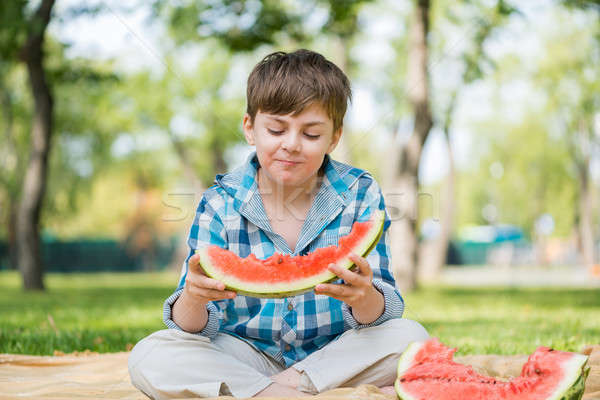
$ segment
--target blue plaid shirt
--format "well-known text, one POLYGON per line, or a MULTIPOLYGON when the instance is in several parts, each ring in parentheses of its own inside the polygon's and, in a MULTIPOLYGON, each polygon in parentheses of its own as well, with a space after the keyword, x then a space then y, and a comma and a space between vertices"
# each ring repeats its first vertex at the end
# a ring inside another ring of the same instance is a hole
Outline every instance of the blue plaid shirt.
MULTIPOLYGON (((367 172, 333 160, 326 154, 323 164, 324 172, 323 180, 302 228, 293 252, 284 238, 272 230, 257 187, 256 175, 259 164, 254 152, 244 165, 226 175, 217 175, 214 185, 205 191, 198 207, 188 240, 190 252, 183 266, 178 288, 164 303, 163 319, 168 328, 182 330, 172 321, 171 308, 183 290, 187 269, 187 262, 196 249, 209 245, 217 245, 246 258, 251 252, 259 258, 267 258, 276 252, 295 255, 304 255, 319 248, 337 244, 339 237, 349 233, 353 222, 368 219, 374 209, 385 209, 383 196, 375 180, 367 172)), ((288 367, 331 342, 346 330, 378 325, 392 318, 401 318, 404 307, 403 299, 397 289, 390 268, 389 227, 391 222, 386 212, 383 235, 367 259, 373 271, 373 284, 384 296, 385 306, 383 314, 369 325, 356 322, 349 307, 339 300, 323 295, 316 295, 314 291, 282 299, 261 299, 239 295, 232 299, 215 301, 207 303, 208 321, 204 329, 196 334, 212 338, 220 331, 238 337, 271 356, 281 364, 288 367)))

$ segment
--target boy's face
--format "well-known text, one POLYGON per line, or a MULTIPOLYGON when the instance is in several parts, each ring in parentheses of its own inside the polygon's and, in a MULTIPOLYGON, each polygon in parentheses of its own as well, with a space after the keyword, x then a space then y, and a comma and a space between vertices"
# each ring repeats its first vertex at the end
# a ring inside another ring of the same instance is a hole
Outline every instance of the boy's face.
POLYGON ((342 127, 333 132, 333 122, 320 104, 314 103, 306 107, 299 115, 279 115, 257 112, 253 126, 248 114, 244 115, 243 126, 246 139, 250 145, 255 145, 258 159, 268 179, 276 184, 288 187, 301 187, 308 184, 316 175, 326 154, 334 150, 342 133, 342 127))

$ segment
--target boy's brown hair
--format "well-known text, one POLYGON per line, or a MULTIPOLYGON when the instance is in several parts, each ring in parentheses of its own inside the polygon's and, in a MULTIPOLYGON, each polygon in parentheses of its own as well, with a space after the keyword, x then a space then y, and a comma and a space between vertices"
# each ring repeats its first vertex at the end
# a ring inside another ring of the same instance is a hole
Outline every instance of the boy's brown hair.
POLYGON ((318 53, 304 49, 300 49, 291 53, 275 52, 268 55, 254 67, 248 78, 247 89, 247 111, 253 124, 258 111, 280 115, 291 114, 296 115, 302 112, 305 107, 315 102, 320 103, 333 123, 335 131, 343 125, 343 120, 351 94, 350 82, 344 73, 334 64, 318 53))

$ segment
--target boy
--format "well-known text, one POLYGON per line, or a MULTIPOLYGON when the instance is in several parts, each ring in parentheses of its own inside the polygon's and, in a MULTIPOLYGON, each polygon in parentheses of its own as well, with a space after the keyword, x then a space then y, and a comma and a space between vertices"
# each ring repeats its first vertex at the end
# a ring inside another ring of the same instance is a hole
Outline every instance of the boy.
POLYGON ((317 53, 305 49, 290 53, 276 52, 265 57, 254 69, 248 79, 247 95, 248 107, 242 123, 246 140, 257 149, 242 167, 224 175, 217 175, 214 185, 203 194, 189 237, 190 254, 184 264, 178 288, 164 303, 164 322, 170 328, 151 334, 136 345, 129 358, 129 371, 134 385, 152 398, 233 396, 237 397, 274 396, 294 397, 317 393, 337 387, 372 383, 392 393, 398 357, 410 342, 427 338, 427 331, 416 322, 401 318, 404 306, 390 271, 388 231, 390 221, 387 215, 381 240, 367 258, 352 256, 358 271, 343 270, 332 264, 329 269, 341 279, 329 284, 318 284, 312 292, 284 299, 260 299, 238 295, 204 274, 194 250, 203 246, 218 245, 245 257, 252 253, 263 259, 277 252, 300 255, 337 243, 338 238, 349 233, 352 223, 378 209, 385 209, 383 197, 377 184, 367 172, 332 160, 328 155, 336 146, 342 133, 342 122, 351 93, 348 79, 341 70, 317 53))

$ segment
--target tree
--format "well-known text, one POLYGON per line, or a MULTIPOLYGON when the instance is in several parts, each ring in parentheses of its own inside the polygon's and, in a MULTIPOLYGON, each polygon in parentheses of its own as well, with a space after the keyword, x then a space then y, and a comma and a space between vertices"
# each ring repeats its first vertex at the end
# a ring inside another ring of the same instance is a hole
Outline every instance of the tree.
MULTIPOLYGON (((109 157, 114 132, 128 128, 127 118, 115 104, 119 104, 118 78, 113 72, 110 63, 91 62, 81 59, 67 59, 64 54, 64 45, 44 35, 51 16, 52 2, 41 2, 37 10, 29 11, 26 1, 1 3, 0 52, 2 115, 1 123, 6 139, 0 143, 0 151, 3 167, 0 171, 0 200, 7 206, 1 217, 8 222, 6 231, 12 263, 20 269, 25 289, 43 289, 43 269, 39 252, 41 228, 74 215, 76 198, 81 190, 91 186, 92 179, 109 157), (29 81, 31 96, 26 94, 29 81)), ((69 18, 84 13, 92 13, 98 10, 78 6, 63 13, 61 17, 69 18)))
MULTIPOLYGON (((439 234, 434 241, 432 246, 426 246, 421 250, 419 258, 419 269, 422 276, 433 277, 438 275, 446 261, 451 232, 453 228, 456 204, 455 184, 456 180, 456 170, 452 145, 451 134, 453 127, 455 109, 461 93, 468 85, 483 78, 485 74, 493 70, 495 65, 492 59, 485 49, 485 45, 489 38, 493 36, 496 30, 504 24, 510 16, 518 12, 514 7, 508 4, 503 0, 499 0, 494 4, 467 1, 443 5, 444 20, 455 26, 463 26, 467 23, 475 25, 463 50, 456 57, 462 71, 458 80, 450 89, 445 103, 437 113, 446 141, 448 160, 448 171, 440 201, 441 205, 439 234), (461 19, 460 14, 464 15, 461 19)), ((438 89, 433 103, 441 103, 441 95, 442 90, 438 89)), ((442 53, 448 44, 444 39, 440 37, 442 53)), ((441 23, 438 22, 438 34, 443 37, 441 23)))
POLYGON ((411 290, 417 287, 417 252, 418 244, 416 220, 416 214, 419 183, 418 179, 419 165, 423 146, 433 125, 433 120, 430 103, 430 89, 428 67, 429 50, 428 39, 430 20, 430 2, 426 0, 416 0, 414 8, 409 37, 407 81, 409 86, 407 94, 413 113, 413 130, 411 135, 398 151, 394 163, 397 167, 390 178, 391 182, 387 186, 393 191, 394 199, 393 205, 399 212, 392 224, 390 239, 393 244, 392 249, 392 258, 395 264, 394 270, 400 285, 405 289, 411 290))
MULTIPOLYGON (((600 112, 600 80, 596 71, 591 71, 600 61, 600 12, 594 13, 586 12, 585 16, 590 20, 589 31, 581 31, 566 24, 561 36, 567 35, 574 41, 548 40, 548 57, 541 62, 539 72, 535 75, 537 80, 547 92, 549 101, 549 108, 555 112, 554 119, 560 125, 567 140, 571 161, 579 184, 578 193, 578 211, 576 215, 576 224, 578 228, 579 240, 584 265, 592 266, 598 261, 595 246, 595 237, 599 232, 594 232, 593 187, 590 174, 592 156, 600 150, 600 138, 595 121, 600 112), (575 48, 570 44, 575 42, 579 45, 575 48)), ((583 14, 579 9, 588 10, 592 9, 600 10, 600 3, 596 1, 566 1, 569 12, 583 14)))
POLYGON ((34 102, 34 109, 31 136, 31 150, 25 171, 20 202, 16 214, 16 230, 17 262, 22 273, 25 290, 44 290, 40 251, 39 220, 46 187, 48 157, 50 152, 53 123, 53 100, 51 90, 45 75, 43 49, 45 32, 51 17, 54 0, 42 0, 35 12, 30 16, 26 15, 27 2, 21 1, 3 6, 10 10, 6 13, 16 17, 15 21, 8 26, 8 30, 12 30, 17 39, 24 38, 22 43, 16 42, 12 47, 2 46, 10 56, 18 55, 19 59, 26 65, 31 92, 34 102))
MULTIPOLYGON (((498 114, 473 126, 487 146, 479 151, 479 167, 460 175, 458 199, 460 219, 461 224, 485 224, 490 223, 482 215, 482 209, 487 206, 496 210, 496 220, 521 227, 528 237, 535 237, 535 223, 539 216, 546 213, 552 215, 554 222, 554 233, 559 236, 568 236, 572 231, 574 212, 573 204, 576 199, 577 183, 573 178, 573 168, 564 160, 569 160, 568 142, 566 137, 556 133, 551 110, 524 105, 523 117, 515 121, 507 121, 504 115, 498 114)), ((508 80, 516 76, 507 71, 508 67, 501 65, 508 80)), ((509 81, 497 77, 497 86, 507 85, 509 81)), ((506 109, 500 103, 497 109, 506 109)))
MULTIPOLYGON (((474 171, 464 173, 459 182, 459 217, 461 223, 489 223, 481 215, 482 208, 488 207, 497 213, 497 220, 517 225, 534 239, 536 220, 543 214, 550 214, 554 222, 553 235, 560 237, 572 236, 573 232, 581 232, 581 171, 589 171, 585 159, 599 153, 598 135, 587 124, 579 125, 581 120, 590 122, 597 113, 599 85, 598 77, 593 72, 599 56, 595 47, 598 25, 593 23, 595 16, 591 14, 554 7, 544 17, 544 26, 552 26, 550 30, 539 30, 539 54, 525 55, 509 53, 494 60, 498 67, 489 75, 496 94, 490 100, 492 108, 499 112, 471 126, 480 139, 476 148, 478 167, 474 171), (526 85, 528 96, 506 98, 504 90, 515 82, 526 85), (512 114, 512 118, 506 118, 507 113, 512 114)), ((591 214, 588 220, 593 227, 593 218, 591 214)), ((593 181, 589 188, 593 193, 593 181)))

